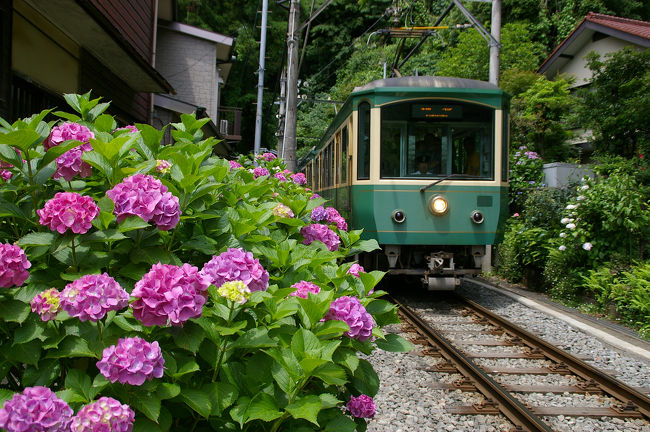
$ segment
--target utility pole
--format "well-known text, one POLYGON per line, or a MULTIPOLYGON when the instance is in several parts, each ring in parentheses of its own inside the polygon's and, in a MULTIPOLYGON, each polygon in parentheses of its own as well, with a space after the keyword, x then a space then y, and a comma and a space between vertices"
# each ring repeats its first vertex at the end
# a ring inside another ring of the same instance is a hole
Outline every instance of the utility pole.
POLYGON ((491 34, 496 43, 494 41, 490 41, 489 82, 498 86, 499 82, 500 56, 501 23, 501 6, 502 0, 492 0, 491 23, 491 34))
POLYGON ((292 171, 296 171, 296 145, 297 101, 298 63, 299 63, 298 52, 300 8, 300 0, 291 0, 290 7, 287 46, 287 76, 285 125, 282 150, 280 156, 284 159, 288 170, 292 171))
POLYGON ((278 127, 276 132, 277 142, 277 146, 278 156, 283 157, 284 151, 283 145, 284 143, 285 114, 286 102, 286 69, 284 66, 281 73, 280 84, 279 108, 277 117, 278 119, 278 127))
POLYGON ((262 124, 263 94, 264 83, 265 61, 266 41, 268 6, 268 0, 263 0, 260 46, 258 77, 258 86, 256 114, 254 149, 254 154, 256 155, 260 153, 261 142, 262 124))

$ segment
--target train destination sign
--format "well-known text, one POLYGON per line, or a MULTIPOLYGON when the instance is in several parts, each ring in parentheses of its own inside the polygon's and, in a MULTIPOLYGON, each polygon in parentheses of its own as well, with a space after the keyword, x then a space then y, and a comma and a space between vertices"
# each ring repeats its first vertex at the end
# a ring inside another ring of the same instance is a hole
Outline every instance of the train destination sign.
POLYGON ((458 105, 436 104, 413 104, 411 116, 414 118, 437 119, 462 119, 462 106, 458 105))

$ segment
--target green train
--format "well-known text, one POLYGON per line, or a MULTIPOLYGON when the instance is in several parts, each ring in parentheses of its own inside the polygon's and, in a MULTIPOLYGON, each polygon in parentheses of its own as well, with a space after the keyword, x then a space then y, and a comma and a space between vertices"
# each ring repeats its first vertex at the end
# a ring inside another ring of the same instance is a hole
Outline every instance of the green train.
POLYGON ((380 252, 360 256, 359 261, 365 268, 385 270, 393 274, 418 276, 429 290, 453 290, 464 275, 475 274, 490 268, 492 245, 501 241, 508 208, 509 95, 495 85, 481 81, 446 77, 410 76, 378 80, 353 90, 319 143, 301 163, 310 187, 329 201, 346 219, 351 229, 364 229, 364 238, 375 238, 382 248, 380 252))

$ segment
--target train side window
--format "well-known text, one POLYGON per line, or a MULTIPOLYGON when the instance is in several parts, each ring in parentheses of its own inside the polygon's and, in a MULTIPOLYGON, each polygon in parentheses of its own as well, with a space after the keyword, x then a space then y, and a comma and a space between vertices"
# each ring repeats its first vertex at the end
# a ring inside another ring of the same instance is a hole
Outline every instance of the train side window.
POLYGON ((358 131, 357 166, 357 178, 360 180, 369 179, 370 161, 370 106, 366 101, 358 105, 359 126, 358 131))
POLYGON ((347 161, 348 155, 348 145, 349 139, 348 132, 348 128, 349 127, 345 126, 342 131, 341 152, 341 158, 340 162, 341 172, 341 183, 347 183, 347 169, 348 165, 347 161))
POLYGON ((507 183, 509 175, 509 135, 510 131, 509 126, 509 114, 505 109, 503 112, 502 139, 502 181, 507 183))
POLYGON ((338 152, 338 143, 340 140, 338 136, 330 145, 331 148, 329 165, 330 177, 330 185, 333 186, 338 182, 338 176, 336 170, 336 166, 335 162, 336 160, 336 156, 338 152))
POLYGON ((313 175, 314 182, 313 186, 314 190, 319 190, 320 188, 320 173, 321 175, 320 166, 320 161, 322 153, 321 151, 314 159, 313 167, 314 171, 314 177, 313 175))

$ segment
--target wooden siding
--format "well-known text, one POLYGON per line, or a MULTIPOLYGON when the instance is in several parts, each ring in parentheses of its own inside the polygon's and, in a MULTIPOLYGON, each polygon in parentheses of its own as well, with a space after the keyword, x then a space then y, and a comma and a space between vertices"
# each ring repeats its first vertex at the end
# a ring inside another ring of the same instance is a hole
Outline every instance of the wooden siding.
POLYGON ((111 102, 109 113, 116 116, 120 122, 131 123, 137 122, 144 123, 150 123, 150 111, 151 95, 148 93, 138 93, 133 90, 102 64, 93 56, 88 52, 83 50, 81 54, 81 60, 80 93, 84 93, 92 89, 91 97, 94 98, 101 96, 103 102, 111 102))
POLYGON ((90 2, 114 27, 133 47, 142 57, 150 65, 154 48, 155 4, 154 0, 141 0, 137 1, 121 0, 90 0, 90 2))

